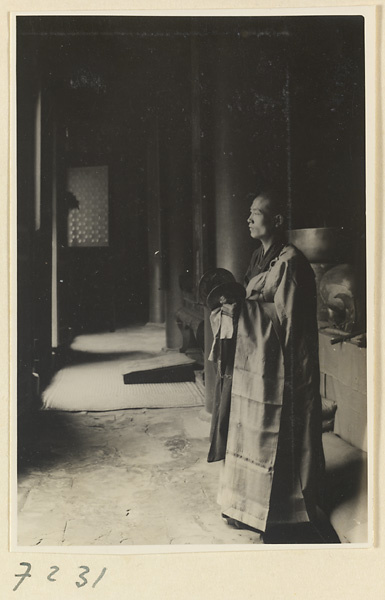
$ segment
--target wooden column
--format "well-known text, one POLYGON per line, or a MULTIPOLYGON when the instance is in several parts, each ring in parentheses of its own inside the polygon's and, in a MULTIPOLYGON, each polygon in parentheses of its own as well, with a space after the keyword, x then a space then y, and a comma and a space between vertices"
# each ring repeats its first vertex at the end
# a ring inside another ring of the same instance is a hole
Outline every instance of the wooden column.
POLYGON ((51 342, 52 348, 57 348, 59 344, 59 324, 58 301, 58 216, 57 180, 57 126, 55 121, 53 125, 52 147, 53 151, 52 158, 52 234, 51 281, 52 290, 51 293, 52 298, 51 315, 51 342))
POLYGON ((153 323, 163 323, 165 318, 163 270, 162 228, 162 221, 159 180, 159 141, 158 122, 156 117, 154 117, 150 133, 148 146, 147 167, 148 227, 149 279, 149 321, 153 323))
POLYGON ((35 120, 41 124, 36 126, 36 135, 40 134, 41 141, 35 144, 35 150, 40 152, 40 157, 36 156, 35 171, 36 192, 35 199, 34 265, 33 277, 34 281, 34 299, 33 336, 34 370, 40 377, 41 390, 45 387, 49 381, 52 374, 52 202, 53 180, 53 99, 50 89, 43 83, 42 87, 40 117, 38 112, 35 120), (36 185, 39 180, 40 185, 36 185))
MULTIPOLYGON (((200 279, 206 270, 214 264, 214 258, 210 253, 210 236, 209 203, 214 199, 204 192, 207 176, 204 170, 206 166, 202 164, 203 144, 204 137, 207 133, 205 127, 207 120, 207 114, 202 114, 202 98, 203 76, 205 72, 205 56, 207 48, 203 39, 199 42, 192 36, 191 49, 192 89, 192 177, 193 211, 194 218, 193 223, 194 281, 194 288, 197 302, 199 301, 198 292, 198 287, 200 279)), ((208 361, 212 340, 211 326, 209 320, 209 312, 205 307, 204 314, 204 338, 205 342, 204 347, 205 398, 206 410, 212 413, 215 379, 215 368, 212 362, 208 361)))
MULTIPOLYGON (((257 246, 250 237, 247 223, 250 207, 245 198, 248 193, 256 190, 263 179, 274 181, 288 178, 288 140, 286 86, 287 71, 280 50, 280 32, 272 42, 269 36, 240 36, 220 36, 212 52, 212 70, 213 139, 212 162, 213 168, 215 216, 215 266, 225 268, 232 272, 238 282, 242 283, 253 251, 257 246)), ((207 358, 211 343, 209 315, 206 310, 205 324, 206 384, 207 406, 213 396, 214 382, 212 367, 207 358)))
POLYGON ((250 238, 247 223, 250 206, 245 200, 247 193, 256 191, 263 180, 280 185, 285 192, 289 186, 289 159, 290 151, 288 123, 288 76, 284 48, 285 35, 278 30, 273 36, 249 36, 241 39, 234 37, 220 38, 216 47, 215 94, 215 132, 214 136, 216 231, 216 265, 230 270, 238 281, 242 282, 252 252, 256 245, 250 238))
POLYGON ((192 121, 191 125, 192 145, 192 189, 193 211, 193 224, 194 286, 196 293, 200 279, 203 274, 209 267, 208 248, 208 225, 207 227, 208 199, 203 195, 202 184, 202 138, 201 95, 200 56, 201 47, 199 49, 196 39, 192 36, 191 45, 191 76, 192 86, 191 90, 192 108, 192 121))
POLYGON ((182 345, 182 336, 176 320, 176 312, 183 306, 183 297, 180 285, 180 276, 185 273, 188 262, 188 255, 191 250, 191 228, 192 224, 191 195, 191 188, 189 184, 190 164, 191 154, 189 144, 189 131, 185 123, 181 122, 177 129, 174 125, 165 138, 162 151, 165 160, 161 163, 164 169, 162 193, 162 197, 167 205, 165 220, 167 272, 166 295, 166 344, 169 349, 179 349, 182 345))
POLYGON ((232 272, 236 279, 242 282, 250 256, 252 246, 249 239, 247 226, 248 208, 244 203, 244 196, 256 186, 253 177, 253 171, 250 167, 253 159, 248 143, 249 129, 254 125, 246 123, 245 89, 250 81, 238 81, 239 58, 239 45, 232 40, 223 39, 217 49, 216 55, 217 61, 215 95, 215 131, 214 135, 215 177, 216 253, 216 266, 225 268, 232 272), (235 89, 238 93, 238 107, 234 101, 235 89))

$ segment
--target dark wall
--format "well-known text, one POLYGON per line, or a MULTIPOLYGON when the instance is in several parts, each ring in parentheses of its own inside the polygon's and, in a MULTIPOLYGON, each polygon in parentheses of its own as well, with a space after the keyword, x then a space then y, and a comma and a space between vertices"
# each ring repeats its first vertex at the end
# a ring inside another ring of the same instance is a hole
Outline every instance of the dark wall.
POLYGON ((292 42, 292 50, 290 58, 291 152, 292 173, 293 219, 295 227, 345 226, 361 233, 365 231, 365 222, 363 218, 365 207, 365 118, 364 51, 363 18, 359 17, 311 19, 304 17, 296 21, 291 37, 298 37, 300 43, 292 42))

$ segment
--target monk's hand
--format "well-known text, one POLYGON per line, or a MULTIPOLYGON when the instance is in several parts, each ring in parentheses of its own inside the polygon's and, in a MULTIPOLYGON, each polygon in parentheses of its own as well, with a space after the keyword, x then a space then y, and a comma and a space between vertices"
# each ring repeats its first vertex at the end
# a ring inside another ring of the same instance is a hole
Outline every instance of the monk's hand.
POLYGON ((221 311, 223 315, 228 315, 226 316, 234 317, 238 315, 240 307, 240 304, 237 302, 232 301, 232 302, 226 301, 228 302, 222 303, 221 304, 221 311))
POLYGON ((247 299, 249 300, 253 300, 259 302, 264 302, 264 296, 262 291, 257 291, 253 290, 248 296, 247 299))
POLYGON ((219 299, 220 304, 222 305, 226 304, 227 305, 233 305, 241 303, 239 297, 238 299, 234 297, 226 297, 222 295, 219 299))

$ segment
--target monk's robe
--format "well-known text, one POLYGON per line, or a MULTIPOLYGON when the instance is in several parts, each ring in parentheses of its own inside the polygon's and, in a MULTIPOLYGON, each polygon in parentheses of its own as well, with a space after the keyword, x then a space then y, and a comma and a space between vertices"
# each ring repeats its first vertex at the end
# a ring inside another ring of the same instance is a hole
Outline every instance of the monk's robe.
POLYGON ((261 249, 254 253, 246 278, 246 300, 239 306, 225 306, 213 312, 212 321, 215 339, 213 356, 218 362, 218 377, 212 423, 209 461, 224 459, 218 498, 223 514, 264 532, 267 526, 277 522, 294 523, 314 520, 323 484, 324 459, 322 445, 322 430, 315 278, 309 263, 302 253, 293 246, 280 243, 264 256, 261 249))

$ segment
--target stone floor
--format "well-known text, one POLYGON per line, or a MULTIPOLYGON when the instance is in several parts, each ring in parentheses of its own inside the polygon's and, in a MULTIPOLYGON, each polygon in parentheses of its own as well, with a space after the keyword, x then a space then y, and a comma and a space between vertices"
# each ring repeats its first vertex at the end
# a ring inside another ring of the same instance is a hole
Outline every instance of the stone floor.
POLYGON ((22 546, 99 546, 194 544, 253 544, 262 543, 257 533, 232 529, 221 518, 216 496, 220 463, 207 464, 209 417, 202 407, 195 408, 143 409, 103 412, 78 413, 42 411, 35 416, 36 422, 31 425, 32 436, 24 441, 19 467, 18 544, 22 546))
MULTIPOLYGON (((23 420, 24 426, 19 430, 18 509, 17 537, 19 546, 87 546, 261 544, 262 540, 257 532, 233 529, 222 519, 216 500, 220 463, 207 463, 210 417, 202 406, 170 408, 112 410, 105 412, 71 412, 66 405, 66 410, 42 410, 23 420)), ((113 332, 82 335, 75 339, 63 364, 76 364, 81 369, 92 363, 102 365, 108 360, 113 373, 113 365, 124 356, 126 361, 144 359, 160 353, 165 344, 164 326, 136 325, 113 332)), ((264 535, 265 543, 323 543, 334 538, 328 532, 320 534, 306 528, 293 530, 273 529, 264 535)), ((64 396, 72 397, 71 385, 64 396)))

